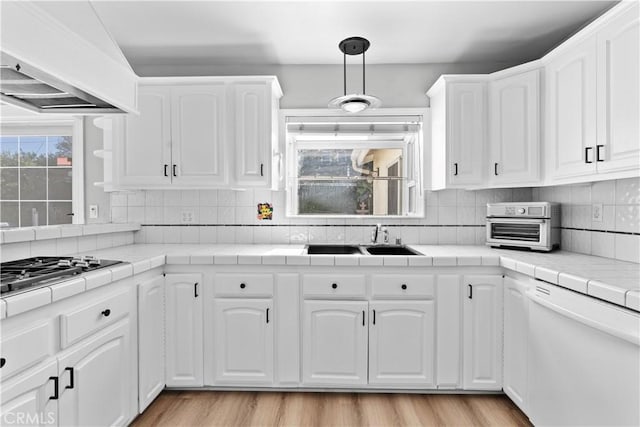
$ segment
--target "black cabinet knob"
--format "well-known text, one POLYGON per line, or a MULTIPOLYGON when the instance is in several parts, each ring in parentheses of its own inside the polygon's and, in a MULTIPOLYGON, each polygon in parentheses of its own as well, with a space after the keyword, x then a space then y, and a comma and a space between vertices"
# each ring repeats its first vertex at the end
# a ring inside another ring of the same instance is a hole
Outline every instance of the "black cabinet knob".
POLYGON ((333 289, 337 289, 337 286, 339 286, 335 283, 334 283, 331 285, 333 289))
POLYGON ((110 316, 111 312, 111 310, 110 309, 106 309, 100 313, 102 314, 102 315, 106 317, 110 316))
POLYGON ((241 283, 240 286, 241 289, 243 289, 247 286, 246 285, 245 283, 241 283))
POLYGON ((404 291, 405 290, 407 289, 407 285, 406 284, 402 284, 401 287, 404 291))
POLYGON ((6 358, 2 357, 1 359, 0 357, 0 368, 4 367, 6 363, 6 358))

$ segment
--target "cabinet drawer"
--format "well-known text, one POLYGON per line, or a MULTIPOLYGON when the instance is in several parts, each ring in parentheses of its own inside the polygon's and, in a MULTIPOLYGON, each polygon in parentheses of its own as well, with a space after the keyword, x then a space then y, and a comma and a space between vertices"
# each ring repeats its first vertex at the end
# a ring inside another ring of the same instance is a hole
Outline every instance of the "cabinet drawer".
POLYGON ((128 289, 119 293, 104 297, 95 302, 89 302, 84 306, 76 310, 61 314, 60 316, 61 338, 61 347, 65 348, 85 337, 115 322, 129 313, 131 293, 128 289))
POLYGON ((433 275, 386 275, 382 274, 372 276, 372 297, 378 299, 385 298, 430 299, 434 297, 434 284, 435 280, 433 275))
POLYGON ((52 355, 53 351, 52 339, 54 332, 51 323, 47 322, 42 322, 8 336, 3 336, 0 349, 0 355, 2 359, 2 366, 0 369, 0 375, 3 380, 32 366, 52 355))
POLYGON ((274 283, 273 275, 269 274, 216 274, 214 280, 214 296, 219 297, 273 297, 273 292, 274 283))
POLYGON ((303 287, 304 297, 320 297, 325 298, 338 297, 364 297, 366 294, 366 281, 364 275, 350 274, 342 274, 338 275, 330 274, 309 274, 303 276, 303 287))

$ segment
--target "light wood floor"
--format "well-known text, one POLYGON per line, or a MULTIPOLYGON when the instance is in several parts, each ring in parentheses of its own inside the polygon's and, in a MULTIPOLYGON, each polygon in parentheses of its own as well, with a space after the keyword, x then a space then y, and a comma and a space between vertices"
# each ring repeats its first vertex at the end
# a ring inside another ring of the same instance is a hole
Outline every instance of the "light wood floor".
POLYGON ((164 391, 146 411, 134 421, 133 426, 309 426, 484 426, 531 426, 525 415, 504 395, 448 395, 333 393, 190 391, 164 391))

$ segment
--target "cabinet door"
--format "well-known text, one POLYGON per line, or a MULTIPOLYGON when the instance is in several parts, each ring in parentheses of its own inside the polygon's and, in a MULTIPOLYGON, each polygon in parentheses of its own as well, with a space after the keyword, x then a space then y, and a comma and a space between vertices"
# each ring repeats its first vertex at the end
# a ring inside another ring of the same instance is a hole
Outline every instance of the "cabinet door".
POLYGON ((128 319, 124 319, 83 344, 75 346, 73 350, 66 352, 58 358, 60 385, 59 414, 59 426, 103 426, 126 425, 130 419, 131 381, 132 371, 130 367, 130 323, 128 319))
POLYGON ((475 390, 502 390, 502 299, 503 295, 502 286, 502 276, 492 275, 470 275, 464 277, 463 285, 466 289, 464 293, 463 324, 463 388, 475 390))
POLYGON ((604 172, 640 169, 640 39, 640 20, 637 2, 631 2, 628 9, 613 19, 597 35, 597 55, 598 61, 597 84, 598 114, 598 143, 597 164, 598 172, 604 172))
POLYGON ((562 178, 596 173, 596 158, 595 153, 596 137, 596 41, 593 37, 567 51, 563 52, 547 66, 546 71, 547 103, 546 101, 547 118, 545 150, 548 157, 545 165, 550 169, 546 171, 550 178, 562 178))
POLYGON ((227 140, 226 127, 227 114, 226 107, 225 84, 173 87, 171 105, 172 163, 171 175, 173 185, 206 186, 226 185, 228 181, 226 159, 225 161, 227 140))
POLYGON ((308 300, 304 302, 303 353, 303 382, 307 385, 327 385, 342 386, 365 385, 367 381, 367 346, 368 336, 366 318, 368 303, 364 301, 312 301, 308 300))
POLYGON ((539 70, 533 70, 528 72, 490 82, 490 159, 489 182, 494 185, 520 183, 531 183, 539 180, 539 132, 540 128, 539 113, 539 70))
POLYGON ((452 83, 448 89, 447 127, 448 163, 448 171, 449 183, 455 186, 473 186, 482 184, 483 176, 483 163, 485 136, 486 108, 485 83, 479 82, 472 83, 452 83))
POLYGON ((234 87, 235 113, 235 143, 236 181, 237 185, 268 186, 270 181, 271 167, 272 144, 271 111, 270 87, 266 84, 254 83, 235 83, 234 87))
POLYGON ((3 425, 32 425, 36 426, 57 425, 58 417, 58 401, 56 397, 55 379, 58 378, 58 367, 56 359, 49 360, 21 374, 9 381, 3 383, 0 391, 1 413, 3 425))
POLYGON ((418 385, 422 388, 434 386, 435 346, 435 301, 400 301, 396 302, 370 302, 369 343, 369 384, 406 385, 418 385))
POLYGON ((226 299, 215 299, 214 303, 214 333, 215 383, 240 384, 244 383, 271 384, 273 380, 273 317, 272 300, 226 299))
POLYGON ((528 328, 528 300, 525 294, 527 288, 526 284, 517 281, 505 276, 504 283, 504 341, 503 390, 522 411, 527 412, 527 372, 528 366, 527 362, 528 328))
POLYGON ((167 274, 165 280, 165 381, 167 386, 203 386, 203 311, 202 296, 200 295, 202 278, 200 274, 167 274))
POLYGON ((169 185, 171 181, 171 158, 170 89, 165 87, 150 87, 140 86, 138 100, 140 115, 127 115, 124 138, 115 138, 113 149, 115 156, 115 175, 114 180, 121 186, 137 188, 150 188, 169 185))
POLYGON ((164 331, 164 277, 160 276, 139 285, 138 290, 138 346, 139 368, 139 410, 141 414, 165 387, 164 331))

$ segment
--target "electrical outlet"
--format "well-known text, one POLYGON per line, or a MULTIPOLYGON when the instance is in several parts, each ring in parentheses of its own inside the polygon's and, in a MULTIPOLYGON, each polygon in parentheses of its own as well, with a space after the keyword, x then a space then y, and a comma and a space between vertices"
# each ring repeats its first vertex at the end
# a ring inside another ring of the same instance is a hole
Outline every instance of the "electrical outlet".
POLYGON ((183 210, 181 214, 181 221, 183 224, 187 224, 195 222, 194 221, 194 212, 190 210, 183 210))
POLYGON ((592 221, 595 222, 602 222, 603 220, 603 205, 601 204, 593 204, 592 207, 592 221))
POLYGON ((98 205, 90 205, 89 208, 89 218, 92 219, 97 219, 99 216, 98 205))

